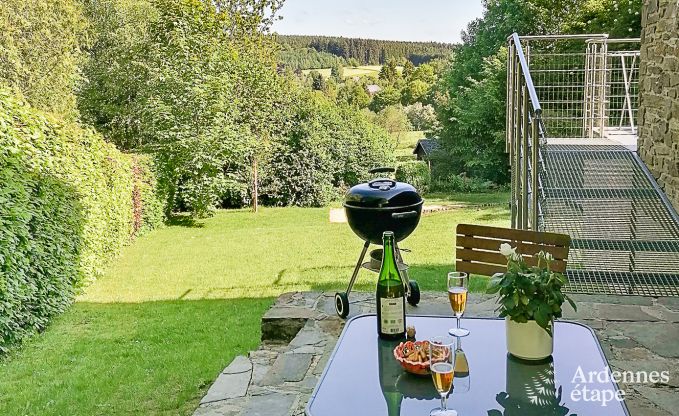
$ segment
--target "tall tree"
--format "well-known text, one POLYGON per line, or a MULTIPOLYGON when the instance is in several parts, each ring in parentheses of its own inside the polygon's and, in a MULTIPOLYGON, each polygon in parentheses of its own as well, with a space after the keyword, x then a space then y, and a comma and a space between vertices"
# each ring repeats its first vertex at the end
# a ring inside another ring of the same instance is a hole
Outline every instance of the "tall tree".
POLYGON ((415 70, 415 66, 413 64, 410 60, 406 60, 403 66, 402 75, 404 79, 404 80, 409 81, 411 76, 415 70))
POLYGON ((337 82, 341 82, 343 79, 343 75, 344 71, 342 66, 337 62, 335 62, 331 67, 331 78, 332 78, 337 82))
POLYGON ((326 88, 326 82, 323 76, 320 72, 313 70, 309 72, 309 76, 311 80, 311 85, 312 89, 319 91, 324 91, 326 88))
POLYGON ((381 69, 379 73, 379 79, 384 81, 389 84, 395 83, 400 77, 397 67, 397 62, 393 59, 387 62, 381 69))

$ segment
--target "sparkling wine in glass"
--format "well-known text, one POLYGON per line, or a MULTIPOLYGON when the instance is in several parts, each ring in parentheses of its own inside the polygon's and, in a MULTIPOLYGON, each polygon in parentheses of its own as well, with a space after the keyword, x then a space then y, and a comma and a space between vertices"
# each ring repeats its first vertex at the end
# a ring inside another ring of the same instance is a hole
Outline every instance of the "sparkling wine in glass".
POLYGON ((457 321, 457 327, 449 330, 449 334, 458 337, 463 337, 469 335, 469 330, 460 327, 460 320, 465 310, 467 301, 468 287, 468 277, 467 273, 461 272, 449 272, 447 279, 448 297, 457 321))
POLYGON ((453 383, 455 363, 455 356, 452 339, 441 337, 434 337, 429 342, 430 369, 434 385, 441 397, 441 407, 433 409, 430 413, 430 416, 457 416, 457 411, 447 409, 447 397, 451 389, 453 383))

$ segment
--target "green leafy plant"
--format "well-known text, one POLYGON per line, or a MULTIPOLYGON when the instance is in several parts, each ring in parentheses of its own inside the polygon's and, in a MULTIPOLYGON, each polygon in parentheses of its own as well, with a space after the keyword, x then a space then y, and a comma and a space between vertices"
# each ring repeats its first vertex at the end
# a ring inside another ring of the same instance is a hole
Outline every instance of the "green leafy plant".
POLYGON ((78 287, 97 278, 107 264, 132 238, 162 223, 162 203, 157 196, 153 163, 146 157, 121 153, 94 131, 33 108, 7 88, 0 86, 0 355, 30 336, 46 327, 51 317, 65 310, 71 303, 78 287))
POLYGON ((416 160, 414 161, 408 161, 399 164, 395 173, 395 177, 397 181, 406 182, 412 185, 421 193, 426 193, 429 189, 431 178, 430 172, 426 161, 416 160))
POLYGON ((497 311, 499 311, 501 317, 508 317, 515 322, 525 323, 532 319, 552 336, 552 320, 562 316, 562 306, 565 300, 577 311, 576 305, 573 300, 561 291, 567 281, 566 277, 561 273, 553 271, 550 266, 553 259, 552 255, 541 250, 536 256, 538 265, 529 266, 521 255, 508 244, 504 243, 500 246, 500 251, 507 259, 507 272, 495 276, 491 279, 486 293, 499 294, 497 311))

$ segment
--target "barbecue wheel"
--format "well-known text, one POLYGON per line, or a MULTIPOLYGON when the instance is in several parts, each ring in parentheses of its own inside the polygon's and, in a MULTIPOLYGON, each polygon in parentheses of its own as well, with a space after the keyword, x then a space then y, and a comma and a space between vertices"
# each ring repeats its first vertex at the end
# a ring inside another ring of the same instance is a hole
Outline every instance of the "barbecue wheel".
MULTIPOLYGON (((346 318, 349 313, 349 306, 348 295, 345 293, 339 293, 339 292, 335 294, 335 307, 337 315, 341 318, 346 318)), ((418 300, 419 298, 419 289, 418 291, 418 300)))
POLYGON ((420 291, 419 286, 415 280, 410 280, 409 283, 410 293, 407 298, 408 303, 414 306, 415 306, 419 303, 420 299, 420 291))

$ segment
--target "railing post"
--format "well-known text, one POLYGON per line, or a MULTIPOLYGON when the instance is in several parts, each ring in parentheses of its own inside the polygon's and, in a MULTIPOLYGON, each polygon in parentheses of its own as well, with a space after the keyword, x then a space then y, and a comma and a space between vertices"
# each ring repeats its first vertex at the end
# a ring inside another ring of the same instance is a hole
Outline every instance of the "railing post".
POLYGON ((522 122, 521 149, 521 192, 521 229, 528 229, 528 180, 529 171, 528 146, 529 134, 528 130, 529 126, 528 97, 526 93, 526 88, 525 83, 522 86, 523 93, 522 108, 522 122))
POLYGON ((515 63, 517 70, 515 74, 513 84, 515 89, 514 106, 513 146, 512 173, 512 184, 513 194, 511 218, 512 218, 512 228, 518 228, 520 223, 520 200, 521 196, 520 181, 521 170, 520 161, 521 121, 521 113, 522 91, 519 86, 521 73, 518 62, 518 55, 517 53, 515 63))
POLYGON ((510 42, 507 58, 507 94, 506 117, 506 152, 511 154, 509 156, 510 164, 513 157, 511 153, 513 148, 512 144, 513 136, 513 99, 514 93, 513 78, 516 69, 514 65, 515 59, 515 46, 513 42, 510 42))
POLYGON ((600 137, 606 137, 605 132, 606 127, 608 124, 608 107, 607 103, 608 75, 608 46, 607 41, 604 41, 603 46, 603 59, 602 66, 603 64, 602 83, 602 100, 601 107, 602 105, 601 120, 601 132, 600 137))
POLYGON ((531 216, 531 229, 538 232, 538 216, 539 180, 540 168, 538 158, 539 160, 539 148, 540 144, 539 129, 540 120, 541 120, 540 112, 535 112, 532 119, 531 138, 532 143, 531 150, 531 166, 532 164, 531 187, 532 191, 531 198, 532 209, 531 216))

